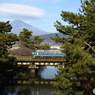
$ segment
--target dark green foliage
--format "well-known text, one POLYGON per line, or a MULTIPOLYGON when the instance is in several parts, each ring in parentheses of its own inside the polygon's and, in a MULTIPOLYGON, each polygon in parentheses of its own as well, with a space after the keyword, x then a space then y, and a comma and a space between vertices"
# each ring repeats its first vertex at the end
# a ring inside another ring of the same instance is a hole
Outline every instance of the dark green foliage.
POLYGON ((49 38, 55 41, 57 43, 64 43, 64 38, 59 37, 56 33, 55 38, 51 37, 49 38))
POLYGON ((7 84, 10 79, 14 79, 13 78, 17 73, 17 66, 16 66, 14 57, 12 57, 2 58, 4 57, 0 58, 0 84, 4 84, 3 85, 7 84))
POLYGON ((6 33, 11 31, 12 27, 9 23, 11 21, 6 21, 8 22, 0 22, 0 33, 6 33))
POLYGON ((50 45, 48 44, 44 44, 43 46, 42 44, 42 49, 47 50, 51 49, 50 48, 50 45))
POLYGON ((41 42, 45 40, 44 39, 39 37, 40 36, 34 36, 32 40, 31 37, 32 39, 32 31, 30 31, 24 28, 23 31, 21 31, 18 37, 20 44, 21 44, 29 48, 36 49, 45 49, 50 47, 50 46, 46 44, 47 45, 41 45, 41 42))
POLYGON ((34 39, 32 41, 33 46, 38 45, 40 45, 41 42, 45 40, 44 39, 39 37, 40 36, 34 36, 34 39))
POLYGON ((11 33, 7 33, 10 32, 11 28, 12 28, 10 24, 9 25, 9 21, 7 22, 0 22, 0 87, 2 83, 3 85, 7 83, 9 79, 13 78, 14 74, 15 76, 17 72, 16 71, 16 67, 17 67, 15 63, 15 58, 13 57, 9 57, 8 54, 8 49, 11 45, 15 44, 15 41, 17 41, 17 37, 16 34, 11 33))
MULTIPOLYGON (((44 49, 44 47, 45 45, 41 45, 41 42, 45 40, 44 39, 39 37, 40 36, 34 36, 32 40, 32 47, 30 48, 35 49, 44 49)), ((46 46, 46 47, 47 47, 48 46, 46 46)))
POLYGON ((40 49, 49 50, 50 49, 50 45, 48 44, 44 44, 42 45, 38 45, 32 46, 32 49, 40 49))
POLYGON ((31 43, 32 39, 31 41, 32 31, 27 30, 29 29, 24 28, 23 31, 21 31, 18 37, 20 44, 25 45, 23 46, 30 47, 31 45, 31 43))
MULTIPOLYGON (((62 23, 58 21, 56 21, 55 26, 57 30, 65 35, 68 35, 68 38, 65 39, 64 37, 63 41, 64 45, 64 49, 63 52, 66 53, 65 59, 66 57, 66 62, 64 62, 64 68, 61 68, 60 72, 58 72, 58 75, 56 75, 55 79, 58 81, 54 83, 54 86, 59 88, 63 90, 63 93, 57 95, 93 95, 93 88, 95 88, 95 0, 84 0, 83 2, 82 0, 81 10, 80 8, 79 13, 76 14, 71 12, 62 11, 61 16, 63 21, 68 22, 69 24, 68 26, 62 25, 62 23)), ((52 95, 56 95, 58 94, 54 94, 52 95)))

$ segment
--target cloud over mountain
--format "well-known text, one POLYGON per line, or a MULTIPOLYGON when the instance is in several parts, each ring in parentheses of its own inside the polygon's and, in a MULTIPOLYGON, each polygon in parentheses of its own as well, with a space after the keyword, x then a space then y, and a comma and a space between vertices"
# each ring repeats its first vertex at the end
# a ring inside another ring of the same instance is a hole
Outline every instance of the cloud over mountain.
POLYGON ((24 18, 29 19, 39 19, 44 16, 45 16, 45 11, 42 9, 30 6, 21 5, 15 4, 0 4, 0 15, 7 17, 13 18, 16 19, 22 19, 22 18, 26 19, 24 18))

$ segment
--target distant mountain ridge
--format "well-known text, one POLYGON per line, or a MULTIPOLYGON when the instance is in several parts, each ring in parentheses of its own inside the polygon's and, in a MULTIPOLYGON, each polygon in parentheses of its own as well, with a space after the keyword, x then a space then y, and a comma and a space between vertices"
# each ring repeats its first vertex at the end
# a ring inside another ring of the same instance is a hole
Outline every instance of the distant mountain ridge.
POLYGON ((32 35, 34 35, 30 38, 33 38, 33 36, 40 36, 40 38, 44 38, 43 44, 47 43, 48 44, 55 44, 55 40, 54 42, 51 38, 50 40, 50 37, 56 37, 56 34, 60 37, 63 38, 63 37, 67 38, 67 36, 62 34, 62 33, 49 33, 36 27, 30 25, 20 20, 15 20, 10 23, 12 25, 12 29, 11 32, 16 34, 20 34, 18 33, 24 29, 22 28, 25 28, 33 32, 32 35))
POLYGON ((33 36, 38 35, 42 35, 49 34, 49 33, 43 30, 36 27, 30 25, 20 20, 15 20, 10 23, 12 27, 12 28, 11 32, 16 34, 20 34, 18 33, 24 29, 22 28, 25 28, 33 32, 33 34, 32 32, 33 36))
POLYGON ((40 35, 40 38, 44 38, 44 40, 43 45, 44 43, 51 44, 56 44, 55 41, 54 41, 49 37, 51 37, 55 38, 56 36, 56 34, 60 37, 63 38, 68 38, 68 36, 62 34, 62 33, 50 33, 52 34, 40 35))

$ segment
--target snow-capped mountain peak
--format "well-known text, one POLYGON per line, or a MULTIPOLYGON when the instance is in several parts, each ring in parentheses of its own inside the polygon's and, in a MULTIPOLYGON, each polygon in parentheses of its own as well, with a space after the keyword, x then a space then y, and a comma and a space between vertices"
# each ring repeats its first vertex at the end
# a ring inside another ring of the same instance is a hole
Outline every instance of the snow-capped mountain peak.
POLYGON ((16 34, 20 34, 18 33, 20 32, 24 29, 23 28, 29 29, 28 30, 33 32, 32 35, 34 36, 38 35, 42 35, 49 34, 49 33, 45 31, 34 26, 32 26, 20 20, 15 20, 11 22, 10 23, 12 27, 12 28, 11 32, 16 34))

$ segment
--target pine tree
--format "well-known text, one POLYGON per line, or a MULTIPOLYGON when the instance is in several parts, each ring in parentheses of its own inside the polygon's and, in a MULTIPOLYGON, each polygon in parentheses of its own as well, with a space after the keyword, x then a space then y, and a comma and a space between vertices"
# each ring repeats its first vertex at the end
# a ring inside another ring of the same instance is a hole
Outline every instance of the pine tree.
POLYGON ((62 23, 58 21, 56 21, 55 26, 58 31, 68 36, 68 38, 64 38, 63 41, 64 45, 64 49, 63 52, 66 53, 66 56, 64 56, 66 60, 67 61, 63 62, 64 66, 64 68, 61 68, 61 71, 57 73, 59 74, 55 76, 56 81, 53 85, 63 90, 63 93, 53 93, 53 95, 93 95, 93 90, 95 87, 95 0, 83 0, 85 1, 81 1, 81 8, 80 8, 78 13, 74 13, 70 12, 62 11, 61 16, 63 21, 68 22, 68 25, 62 25, 62 23))
POLYGON ((23 31, 21 31, 18 37, 19 41, 19 43, 29 48, 30 48, 34 49, 38 47, 39 49, 40 46, 40 44, 43 40, 44 42, 44 39, 39 37, 40 36, 36 36, 32 37, 32 33, 34 32, 27 30, 29 29, 24 28, 23 31))
POLYGON ((39 37, 40 36, 34 36, 34 40, 33 38, 32 43, 35 47, 35 45, 40 45, 41 42, 45 40, 44 39, 39 37))
POLYGON ((24 45, 25 46, 30 48, 32 40, 32 38, 31 40, 32 34, 34 32, 27 30, 29 29, 24 28, 23 31, 21 31, 18 37, 20 44, 24 45))
POLYGON ((11 33, 7 33, 10 32, 12 28, 10 24, 9 25, 9 21, 5 22, 0 22, 0 87, 2 83, 3 85, 7 83, 9 79, 13 78, 15 74, 16 75, 17 74, 16 69, 15 58, 13 57, 8 56, 8 52, 9 54, 8 49, 8 48, 14 44, 15 44, 15 41, 17 41, 17 37, 16 34, 11 33))
POLYGON ((43 45, 40 45, 43 40, 44 42, 44 39, 39 37, 40 36, 34 36, 32 40, 32 48, 37 49, 35 48, 40 49, 44 48, 41 46, 43 45))

